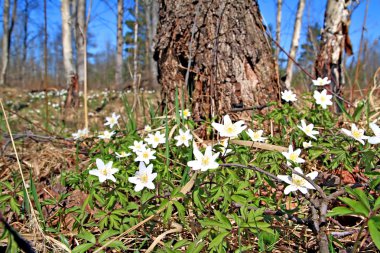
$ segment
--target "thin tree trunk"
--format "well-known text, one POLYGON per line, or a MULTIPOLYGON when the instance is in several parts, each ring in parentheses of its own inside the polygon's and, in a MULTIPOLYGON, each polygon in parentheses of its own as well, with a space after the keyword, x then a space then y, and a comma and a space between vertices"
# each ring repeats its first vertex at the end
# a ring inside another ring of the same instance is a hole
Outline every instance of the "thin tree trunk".
MULTIPOLYGON (((276 25, 276 40, 280 45, 281 35, 281 27, 282 9, 282 0, 277 0, 277 8, 276 25)), ((276 47, 276 55, 277 63, 279 63, 279 55, 280 51, 279 47, 276 47)))
MULTIPOLYGON (((341 92, 345 82, 343 70, 343 51, 346 50, 347 55, 352 55, 352 48, 348 34, 348 29, 350 21, 350 12, 348 8, 351 4, 351 0, 329 0, 326 7, 324 25, 321 36, 321 44, 318 56, 315 65, 315 72, 318 77, 327 77, 331 80, 330 87, 337 99, 341 100, 341 92)), ((338 106, 336 104, 335 109, 336 113, 340 111, 338 106)))
POLYGON ((69 0, 62 0, 61 3, 62 28, 62 38, 63 54, 63 58, 65 73, 67 89, 70 86, 72 77, 73 76, 75 75, 73 63, 72 42, 72 36, 70 26, 70 15, 69 0))
MULTIPOLYGON (((160 21, 156 38, 155 58, 158 62, 159 68, 159 82, 162 87, 162 106, 170 111, 174 108, 176 91, 178 91, 178 97, 183 106, 191 97, 193 117, 196 121, 238 111, 246 110, 254 106, 265 106, 268 102, 279 100, 279 90, 275 68, 270 45, 266 37, 257 1, 245 0, 223 1, 161 0, 159 17, 160 21), (188 83, 184 81, 189 68, 188 83), (182 101, 183 96, 186 101, 182 101)), ((250 117, 252 112, 244 112, 245 116, 250 117)))
POLYGON ((122 73, 123 67, 123 26, 124 4, 124 0, 118 0, 117 25, 117 46, 116 63, 115 80, 115 84, 118 89, 121 89, 123 84, 123 77, 122 73))
POLYGON ((47 0, 44 0, 44 46, 44 79, 43 84, 44 82, 45 98, 45 111, 46 119, 45 126, 47 129, 48 125, 49 119, 48 98, 47 94, 48 90, 48 79, 47 81, 48 75, 48 70, 47 63, 48 65, 47 46, 48 42, 47 23, 47 0))
POLYGON ((134 101, 133 108, 135 109, 136 106, 139 101, 138 96, 138 85, 137 76, 138 58, 137 60, 138 52, 138 20, 139 10, 138 5, 139 7, 139 1, 137 0, 135 0, 135 7, 134 14, 135 18, 134 29, 134 41, 133 60, 133 85, 134 97, 134 101))
POLYGON ((158 72, 157 63, 154 59, 154 52, 156 40, 155 38, 157 33, 157 29, 159 16, 159 5, 158 0, 152 0, 152 7, 151 14, 152 12, 151 23, 151 40, 152 38, 151 44, 151 48, 152 56, 150 59, 150 67, 153 78, 153 84, 156 89, 158 86, 158 72))
POLYGON ((77 0, 76 19, 76 23, 75 27, 76 33, 76 43, 77 57, 77 61, 76 68, 77 66, 78 79, 80 87, 83 87, 84 77, 84 53, 86 49, 84 41, 84 36, 87 36, 87 34, 84 34, 85 29, 86 1, 87 0, 77 0))
POLYGON ((302 22, 302 17, 305 5, 305 0, 299 0, 297 11, 296 18, 294 26, 294 31, 291 46, 289 55, 291 56, 288 59, 286 71, 286 76, 285 85, 287 89, 290 89, 293 75, 293 60, 291 59, 295 59, 297 51, 299 44, 300 35, 302 22))
POLYGON ((23 47, 22 52, 21 72, 21 82, 23 87, 25 87, 25 82, 27 79, 25 75, 26 75, 26 67, 28 44, 28 32, 29 12, 29 0, 25 0, 25 7, 23 11, 23 17, 24 15, 23 24, 23 39, 22 43, 23 47))

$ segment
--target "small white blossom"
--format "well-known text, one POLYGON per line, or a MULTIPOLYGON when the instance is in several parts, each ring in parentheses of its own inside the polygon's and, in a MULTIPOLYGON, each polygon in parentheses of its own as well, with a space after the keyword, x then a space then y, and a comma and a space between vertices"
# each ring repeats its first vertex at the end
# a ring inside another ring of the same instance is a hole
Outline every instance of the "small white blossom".
POLYGON ((149 132, 153 130, 152 129, 151 126, 147 125, 145 125, 144 130, 145 132, 149 132))
POLYGON ((155 148, 160 144, 166 143, 165 134, 161 134, 158 130, 155 134, 148 134, 148 137, 144 139, 144 140, 154 148, 155 148))
POLYGON ((120 115, 117 115, 114 113, 113 112, 111 117, 106 117, 106 123, 104 124, 105 126, 110 125, 108 126, 112 129, 114 125, 117 125, 118 124, 118 120, 120 117, 120 115))
POLYGON ((311 141, 307 142, 303 142, 302 144, 304 149, 305 148, 306 149, 312 147, 312 145, 311 141))
POLYGON ((325 89, 321 92, 320 92, 316 90, 315 89, 313 97, 315 98, 317 104, 321 105, 323 109, 326 109, 327 107, 327 105, 332 105, 332 100, 331 102, 332 96, 333 95, 327 95, 327 90, 325 89))
POLYGON ((315 139, 317 138, 313 135, 315 135, 319 134, 319 132, 315 130, 313 130, 314 126, 313 124, 306 125, 305 119, 304 121, 302 118, 301 122, 301 126, 296 126, 300 129, 308 136, 314 139, 315 139))
POLYGON ((312 80, 313 84, 313 85, 318 86, 324 86, 329 84, 332 82, 326 77, 323 78, 323 79, 319 77, 315 80, 312 80))
POLYGON ((232 153, 232 149, 229 149, 227 148, 229 143, 228 140, 229 139, 223 139, 221 143, 217 143, 222 145, 221 150, 222 152, 220 153, 224 156, 230 153, 231 151, 232 153))
POLYGON ((105 130, 102 135, 97 136, 101 139, 108 140, 106 139, 111 139, 111 137, 116 133, 113 131, 109 132, 108 130, 105 130))
POLYGON ((184 119, 188 119, 191 115, 191 112, 187 109, 182 110, 184 111, 180 110, 179 111, 180 116, 184 118, 184 119))
POLYGON ((369 138, 369 137, 364 135, 364 130, 362 129, 358 129, 356 125, 354 124, 352 124, 351 127, 351 131, 343 128, 341 130, 344 134, 358 141, 362 144, 364 145, 364 140, 369 138))
POLYGON ((257 142, 263 142, 267 139, 266 137, 262 137, 263 131, 264 130, 253 131, 250 129, 249 129, 246 131, 249 136, 252 140, 252 141, 257 142))
MULTIPOLYGON (((290 193, 291 192, 299 190, 300 191, 304 194, 308 193, 308 189, 315 189, 313 185, 308 182, 307 180, 300 176, 294 173, 293 172, 292 177, 291 177, 287 175, 278 175, 277 177, 281 180, 289 184, 284 190, 284 194, 286 195, 290 193)), ((311 178, 309 179, 313 180, 318 176, 318 172, 314 171, 306 175, 306 177, 311 178)), ((298 173, 303 175, 303 171, 298 167, 297 167, 293 169, 298 173)))
POLYGON ((153 180, 157 177, 157 173, 152 173, 153 171, 153 166, 151 163, 147 168, 146 165, 142 162, 141 161, 139 165, 139 169, 136 173, 134 177, 129 177, 128 180, 131 183, 135 184, 135 186, 134 190, 137 192, 141 191, 143 188, 154 189, 155 185, 153 184, 153 180))
POLYGON ((215 122, 212 123, 212 125, 219 133, 221 137, 236 137, 247 127, 244 125, 244 121, 241 120, 233 124, 229 116, 230 115, 225 115, 223 118, 224 124, 220 124, 215 122))
POLYGON ((369 124, 370 127, 375 135, 376 136, 369 137, 368 142, 371 144, 379 144, 380 142, 380 130, 379 126, 378 126, 373 122, 369 124))
POLYGON ((83 128, 85 129, 80 129, 76 132, 78 133, 73 133, 72 135, 75 141, 76 140, 83 138, 87 136, 89 132, 87 128, 83 128))
POLYGON ((293 150, 293 146, 291 145, 290 144, 288 152, 282 152, 282 153, 286 158, 288 161, 287 161, 287 165, 290 166, 292 164, 289 161, 296 163, 304 163, 305 161, 305 160, 299 157, 301 152, 301 149, 299 149, 293 150))
POLYGON ((136 153, 138 152, 146 149, 146 144, 143 143, 143 141, 137 142, 139 141, 134 141, 134 144, 131 146, 129 146, 130 150, 131 148, 133 152, 136 153))
POLYGON ((194 144, 193 153, 194 155, 196 160, 190 161, 186 164, 194 170, 197 170, 206 171, 210 169, 215 169, 219 167, 219 165, 216 161, 219 155, 219 152, 213 155, 212 152, 212 148, 211 146, 207 146, 207 147, 204 154, 201 153, 196 145, 197 144, 194 144))
POLYGON ((192 140, 193 137, 192 136, 189 129, 185 131, 184 131, 181 129, 179 129, 179 135, 175 136, 174 139, 177 140, 176 146, 186 145, 184 146, 189 147, 189 141, 192 140))
POLYGON ((156 159, 156 157, 154 155, 154 154, 156 151, 149 149, 151 148, 147 148, 136 152, 137 156, 135 160, 137 162, 144 162, 145 164, 149 164, 151 159, 152 160, 156 159))
POLYGON ((116 178, 112 175, 118 171, 118 169, 112 167, 113 162, 111 161, 106 164, 100 159, 96 159, 96 161, 97 169, 90 170, 89 173, 91 175, 97 176, 99 179, 100 183, 102 183, 106 180, 108 179, 114 182, 116 182, 116 178))
POLYGON ((281 93, 281 97, 284 101, 289 102, 293 102, 297 101, 296 94, 294 93, 290 90, 286 90, 282 92, 281 93))
POLYGON ((123 158, 127 157, 131 155, 130 153, 125 153, 127 152, 123 151, 119 153, 117 152, 115 152, 117 158, 123 158))

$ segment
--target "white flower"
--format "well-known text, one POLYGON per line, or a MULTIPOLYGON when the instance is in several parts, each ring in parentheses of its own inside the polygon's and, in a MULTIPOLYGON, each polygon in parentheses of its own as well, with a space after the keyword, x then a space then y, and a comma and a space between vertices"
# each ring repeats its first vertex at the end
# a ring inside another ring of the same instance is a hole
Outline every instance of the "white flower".
POLYGON ((298 128, 302 130, 306 135, 314 139, 315 139, 317 138, 313 135, 319 134, 319 132, 315 130, 313 130, 314 126, 313 124, 306 125, 305 119, 304 121, 302 118, 301 122, 301 126, 298 126, 298 128))
POLYGON ((193 153, 195 157, 196 160, 190 161, 186 164, 194 170, 197 170, 206 171, 210 169, 215 169, 219 167, 219 164, 215 161, 218 157, 219 156, 219 152, 213 155, 212 152, 212 148, 211 146, 207 146, 207 147, 204 154, 201 153, 196 145, 194 143, 193 153))
POLYGON ((297 101, 296 94, 291 91, 292 90, 286 90, 282 92, 281 93, 282 96, 281 97, 284 101, 288 102, 292 102, 297 101))
POLYGON ((152 131, 152 129, 149 125, 145 125, 144 130, 144 131, 148 132, 152 131))
POLYGON ((255 132, 250 129, 249 128, 246 132, 252 140, 252 141, 257 142, 263 142, 267 139, 266 137, 262 137, 263 131, 264 130, 259 130, 255 132))
POLYGON ((155 134, 148 134, 148 137, 144 140, 149 144, 154 148, 155 148, 160 144, 166 143, 165 142, 165 134, 161 134, 158 130, 155 134))
POLYGON ((72 135, 75 141, 76 140, 83 138, 87 136, 89 132, 88 132, 87 128, 83 128, 85 129, 80 129, 76 132, 78 133, 73 133, 72 135))
POLYGON ((343 128, 341 130, 344 134, 358 141, 362 144, 364 145, 364 139, 368 139, 369 137, 364 135, 364 130, 362 129, 358 129, 356 125, 354 124, 352 124, 351 127, 351 131, 343 128))
POLYGON ((146 163, 144 164, 149 164, 150 162, 150 160, 152 160, 156 158, 154 155, 154 154, 156 151, 149 149, 151 148, 147 148, 136 152, 137 156, 135 160, 136 162, 138 161, 146 163))
POLYGON ((124 151, 120 152, 120 154, 117 152, 115 152, 117 158, 123 158, 127 157, 131 155, 130 153, 125 153, 127 152, 124 151))
POLYGON ((120 117, 120 115, 117 115, 114 113, 113 112, 111 117, 106 117, 106 123, 104 124, 105 126, 109 125, 111 129, 112 127, 113 129, 113 126, 118 124, 118 120, 120 117))
MULTIPOLYGON (((288 194, 291 192, 299 190, 304 194, 308 193, 308 189, 315 189, 313 185, 308 182, 307 180, 302 177, 298 175, 293 173, 291 177, 287 175, 278 175, 277 177, 281 180, 289 184, 284 190, 284 194, 288 194)), ((309 179, 313 180, 317 177, 318 173, 317 170, 306 175, 306 177, 311 178, 309 179)), ((303 175, 303 171, 298 167, 297 167, 293 169, 298 173, 303 175)))
POLYGON ((212 123, 212 126, 219 132, 221 137, 235 137, 243 131, 246 127, 244 124, 244 121, 241 120, 235 123, 232 123, 230 118, 229 115, 225 115, 223 118, 224 124, 220 124, 215 122, 212 123))
POLYGON ((291 161, 295 163, 304 163, 305 161, 305 160, 299 157, 300 153, 301 153, 301 149, 297 149, 293 151, 293 146, 291 145, 290 144, 288 152, 282 152, 282 154, 286 157, 288 161, 287 161, 287 165, 290 166, 292 164, 289 161, 291 161))
POLYGON ((317 80, 312 80, 313 84, 313 85, 318 86, 324 86, 329 84, 332 82, 326 77, 323 78, 323 79, 319 77, 318 76, 317 80))
POLYGON ((99 179, 100 183, 102 183, 106 180, 108 179, 114 182, 116 182, 116 180, 114 176, 112 175, 118 171, 118 169, 112 167, 113 162, 111 161, 106 164, 100 159, 96 159, 96 161, 97 169, 90 170, 89 173, 91 175, 97 176, 99 179))
POLYGON ((131 148, 133 152, 136 153, 138 152, 146 149, 146 144, 143 143, 143 141, 137 142, 139 141, 134 141, 134 144, 131 146, 129 146, 130 150, 131 148))
POLYGON ((192 135, 190 134, 190 130, 183 131, 182 129, 179 129, 179 135, 174 137, 175 140, 177 140, 176 146, 186 145, 184 146, 189 147, 189 140, 192 140, 192 135))
POLYGON ((311 141, 307 142, 303 142, 302 144, 304 149, 305 148, 306 149, 312 147, 312 145, 311 141))
POLYGON ((105 140, 108 139, 109 139, 116 133, 113 131, 109 132, 108 130, 105 130, 102 135, 99 135, 98 137, 105 140))
POLYGON ((317 104, 321 105, 323 109, 326 109, 327 107, 327 105, 332 105, 331 99, 332 97, 332 95, 327 95, 327 90, 325 89, 321 92, 320 92, 316 90, 315 89, 313 97, 315 98, 317 104))
POLYGON ((183 110, 184 111, 180 110, 179 111, 180 116, 184 118, 185 119, 189 118, 191 116, 191 112, 187 109, 183 110))
POLYGON ((229 142, 228 144, 228 139, 223 139, 221 143, 217 143, 222 145, 221 150, 222 152, 220 153, 224 156, 233 151, 231 150, 233 149, 227 149, 229 142))
POLYGON ((139 165, 139 169, 136 173, 134 177, 130 177, 129 176, 128 181, 134 184, 135 184, 135 186, 134 190, 137 192, 141 191, 144 187, 148 188, 149 189, 154 189, 155 185, 153 184, 153 180, 157 177, 157 173, 152 173, 153 169, 153 165, 151 163, 147 168, 146 165, 142 162, 141 161, 139 165))
POLYGON ((369 137, 368 142, 371 144, 379 144, 380 142, 380 130, 379 126, 378 126, 373 122, 369 124, 370 127, 375 135, 376 136, 369 137))

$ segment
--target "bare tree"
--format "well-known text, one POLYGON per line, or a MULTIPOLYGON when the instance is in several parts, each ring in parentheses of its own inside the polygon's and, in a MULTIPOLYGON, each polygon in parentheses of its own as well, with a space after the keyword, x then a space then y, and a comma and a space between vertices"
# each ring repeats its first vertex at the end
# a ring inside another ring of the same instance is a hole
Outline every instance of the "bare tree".
POLYGON ((290 89, 293 75, 293 60, 295 59, 299 43, 301 29, 302 21, 302 17, 305 5, 305 0, 299 0, 296 17, 294 27, 294 29, 292 41, 289 55, 290 55, 287 62, 286 75, 285 85, 287 89, 290 89))
POLYGON ((84 38, 88 34, 84 34, 86 29, 85 30, 86 14, 86 0, 77 0, 76 5, 76 22, 75 26, 76 36, 76 42, 77 60, 76 69, 77 69, 79 85, 83 88, 84 76, 84 56, 86 48, 84 42, 84 38))
POLYGON ((138 102, 138 83, 137 76, 138 58, 137 60, 138 52, 138 25, 139 5, 139 1, 137 0, 135 0, 135 7, 134 14, 135 18, 134 29, 134 41, 133 60, 133 85, 134 97, 134 101, 133 107, 134 109, 138 102))
MULTIPOLYGON (((277 8, 276 25, 276 40, 280 45, 281 35, 281 27, 282 9, 282 0, 277 0, 277 8)), ((277 62, 279 61, 279 57, 280 49, 279 47, 276 47, 276 56, 277 62)))
MULTIPOLYGON (((321 44, 318 56, 315 65, 315 71, 317 76, 324 77, 328 77, 331 81, 330 86, 335 95, 336 93, 338 100, 341 95, 341 90, 345 83, 343 71, 343 52, 346 51, 347 55, 352 55, 352 48, 348 33, 348 31, 350 20, 350 12, 348 8, 351 4, 351 0, 328 0, 325 13, 324 26, 321 36, 321 44)), ((339 112, 339 108, 336 105, 335 110, 339 112)))
POLYGON ((75 73, 73 62, 72 41, 72 36, 70 27, 71 27, 70 11, 69 0, 62 0, 61 3, 62 28, 62 37, 63 55, 63 59, 66 78, 66 83, 68 88, 70 86, 72 77, 75 73))
MULTIPOLYGON (((199 120, 237 111, 248 110, 253 107, 265 107, 268 102, 278 100, 279 90, 274 60, 262 21, 257 0, 252 1, 242 0, 227 1, 221 0, 214 1, 170 0, 160 0, 159 22, 155 52, 155 57, 158 61, 159 69, 159 82, 162 87, 162 99, 163 107, 167 107, 169 111, 174 108, 176 94, 178 90, 178 97, 183 105, 191 99, 194 120, 199 120), (186 101, 181 100, 183 96, 186 101)), ((245 113, 248 117, 251 113, 245 113)))
POLYGON ((117 48, 115 74, 115 84, 117 88, 121 88, 123 83, 122 75, 123 63, 123 41, 124 43, 123 34, 123 26, 124 6, 124 0, 118 0, 117 11, 117 48))
POLYGON ((13 4, 12 15, 10 25, 9 22, 9 17, 10 1, 8 0, 4 0, 3 13, 3 30, 2 51, 2 66, 0 78, 0 85, 4 85, 5 84, 7 80, 6 80, 9 58, 9 54, 11 43, 12 33, 16 18, 17 10, 17 0, 14 0, 13 4))

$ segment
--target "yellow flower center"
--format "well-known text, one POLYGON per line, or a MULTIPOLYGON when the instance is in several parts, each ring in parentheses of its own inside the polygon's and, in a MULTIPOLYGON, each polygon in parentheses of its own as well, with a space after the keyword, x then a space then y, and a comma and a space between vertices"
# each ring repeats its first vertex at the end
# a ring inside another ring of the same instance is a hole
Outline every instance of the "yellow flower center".
POLYGON ((149 179, 148 175, 146 174, 148 173, 145 173, 140 176, 140 181, 143 183, 147 183, 149 179))
POLYGON ((149 153, 145 152, 144 152, 142 156, 143 156, 143 158, 147 159, 149 157, 149 153))
POLYGON ((233 134, 235 130, 235 128, 232 124, 227 126, 226 125, 225 129, 228 134, 233 134))
POLYGON ((292 181, 293 185, 298 186, 302 186, 304 185, 304 181, 301 177, 297 176, 298 177, 294 176, 293 175, 292 181))
POLYGON ((254 139, 259 139, 260 137, 260 136, 257 132, 253 134, 254 139))
POLYGON ((155 136, 154 138, 154 142, 157 142, 158 143, 160 139, 158 138, 160 137, 155 136))
POLYGON ((321 102, 325 102, 326 101, 326 97, 325 96, 321 96, 320 98, 321 102))
POLYGON ((108 174, 108 170, 105 168, 101 170, 101 174, 103 174, 105 176, 109 175, 108 174))
POLYGON ((352 133, 353 137, 359 139, 363 136, 362 135, 361 131, 355 130, 353 130, 352 133))
POLYGON ((311 134, 312 130, 312 128, 308 126, 308 127, 305 128, 305 133, 310 134, 311 134))
POLYGON ((210 161, 210 158, 208 157, 203 157, 201 161, 201 163, 204 167, 205 166, 209 165, 210 161))
POLYGON ((297 158, 298 160, 298 155, 295 153, 291 153, 289 156, 289 160, 294 161, 292 162, 296 162, 297 158))
POLYGON ((185 135, 182 135, 181 138, 182 141, 186 141, 187 139, 185 135))

